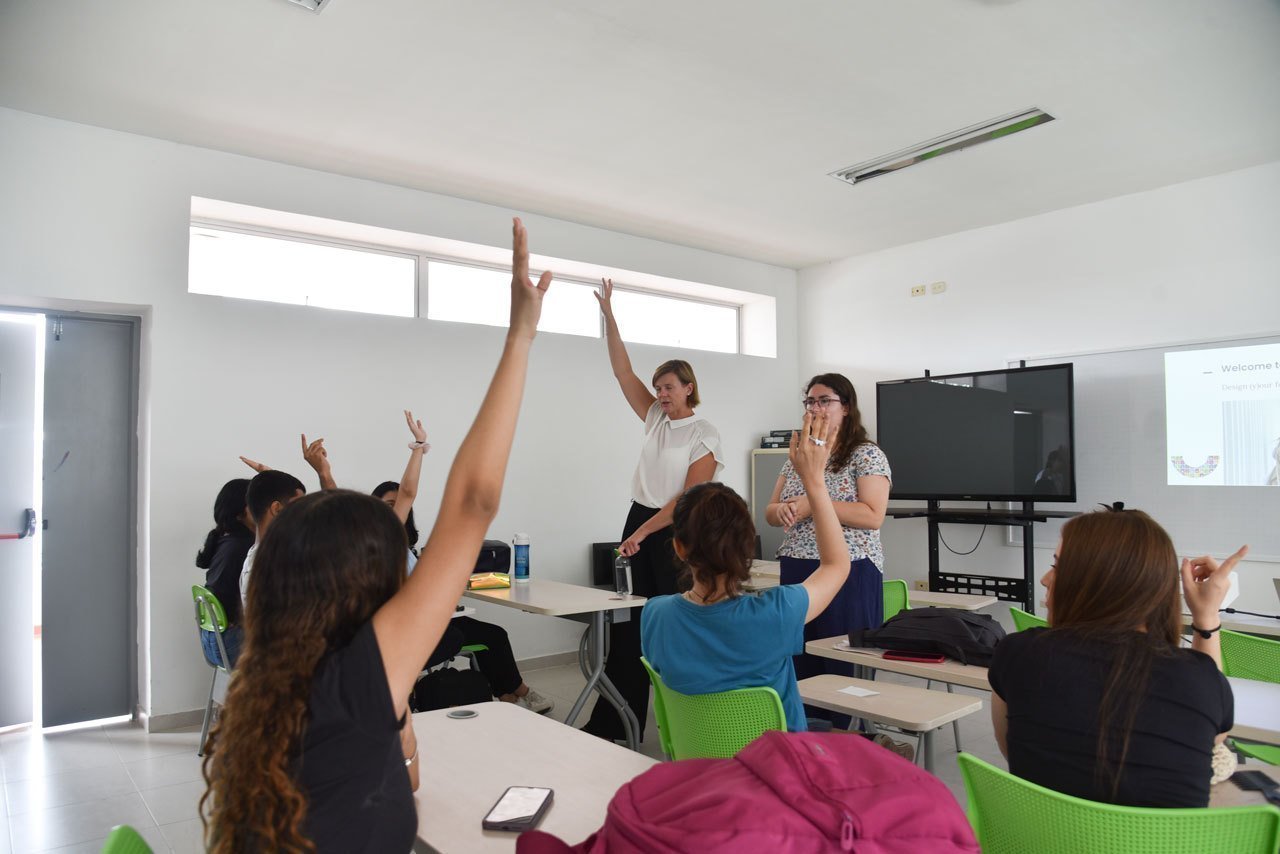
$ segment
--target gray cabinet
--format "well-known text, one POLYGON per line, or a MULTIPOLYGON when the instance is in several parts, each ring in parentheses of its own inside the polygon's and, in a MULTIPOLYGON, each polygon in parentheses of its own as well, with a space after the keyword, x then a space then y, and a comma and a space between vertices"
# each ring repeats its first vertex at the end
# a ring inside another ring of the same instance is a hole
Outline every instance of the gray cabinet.
POLYGON ((784 449, 753 449, 751 453, 751 492, 750 505, 757 532, 761 539, 761 553, 764 560, 776 560, 775 556, 783 538, 783 528, 770 526, 765 519, 765 511, 780 472, 788 457, 788 451, 784 449))

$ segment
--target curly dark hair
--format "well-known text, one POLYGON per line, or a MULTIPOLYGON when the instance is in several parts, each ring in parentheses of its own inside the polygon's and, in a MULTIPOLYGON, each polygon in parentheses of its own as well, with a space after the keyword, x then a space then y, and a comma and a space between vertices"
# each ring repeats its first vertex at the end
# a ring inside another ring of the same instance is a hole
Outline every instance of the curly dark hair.
POLYGON ((705 482, 689 488, 677 500, 673 515, 673 537, 685 552, 683 562, 688 577, 714 586, 718 576, 724 576, 726 592, 730 597, 739 595, 743 584, 747 581, 755 554, 756 529, 746 502, 731 488, 719 482, 705 482))
POLYGON ((856 392, 850 380, 840 373, 826 373, 815 376, 809 380, 804 389, 806 396, 814 385, 820 384, 831 388, 845 405, 849 407, 849 414, 841 423, 837 437, 829 459, 827 468, 831 471, 839 471, 847 466, 855 449, 863 444, 874 444, 869 437, 858 406, 856 392))

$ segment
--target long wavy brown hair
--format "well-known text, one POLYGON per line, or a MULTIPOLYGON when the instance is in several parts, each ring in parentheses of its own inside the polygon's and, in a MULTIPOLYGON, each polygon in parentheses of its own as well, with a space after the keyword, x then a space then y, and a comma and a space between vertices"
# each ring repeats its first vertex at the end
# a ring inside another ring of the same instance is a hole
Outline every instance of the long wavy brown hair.
POLYGON ((1069 633, 1080 639, 1105 645, 1110 655, 1110 666, 1098 711, 1097 783, 1117 795, 1133 728, 1157 657, 1171 656, 1180 644, 1179 562, 1169 534, 1142 510, 1107 510, 1075 516, 1063 526, 1051 596, 1051 628, 1046 636, 1069 633))
POLYGON ((805 387, 806 396, 814 385, 821 384, 831 388, 849 410, 848 416, 842 420, 827 466, 828 471, 838 472, 848 465, 855 449, 860 445, 871 443, 858 406, 856 392, 850 380, 840 373, 826 373, 815 376, 809 380, 805 387))
POLYGON ((200 802, 208 851, 223 854, 247 851, 315 851, 315 846, 304 834, 307 802, 294 777, 307 723, 312 677, 324 656, 349 644, 358 629, 403 585, 406 574, 407 543, 403 526, 386 504, 370 496, 346 490, 333 490, 306 496, 289 505, 272 524, 257 550, 249 583, 245 646, 218 722, 210 736, 202 771, 208 787, 200 802))

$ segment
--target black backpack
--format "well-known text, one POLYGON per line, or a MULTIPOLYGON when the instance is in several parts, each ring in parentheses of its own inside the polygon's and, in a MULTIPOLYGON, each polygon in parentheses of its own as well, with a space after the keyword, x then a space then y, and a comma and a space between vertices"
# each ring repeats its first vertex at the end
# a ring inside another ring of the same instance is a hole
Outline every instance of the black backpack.
POLYGON ((496 572, 508 573, 511 568, 511 547, 507 543, 498 540, 484 539, 473 573, 496 572))
POLYGON ((477 670, 458 670, 451 667, 445 667, 428 673, 419 678, 410 697, 410 706, 413 712, 421 712, 490 701, 492 697, 489 681, 477 670))
POLYGON ((878 629, 866 629, 848 633, 850 646, 867 647, 918 652, 940 653, 966 664, 985 666, 989 665, 996 646, 1006 636, 1003 627, 990 615, 948 608, 928 607, 902 611, 890 618, 878 629))

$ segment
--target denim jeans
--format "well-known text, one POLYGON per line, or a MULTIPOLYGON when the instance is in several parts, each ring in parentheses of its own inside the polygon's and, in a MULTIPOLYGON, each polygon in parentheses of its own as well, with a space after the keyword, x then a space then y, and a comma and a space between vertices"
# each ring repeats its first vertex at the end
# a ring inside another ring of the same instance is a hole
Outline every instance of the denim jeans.
MULTIPOLYGON (((239 656, 243 640, 243 628, 237 625, 229 627, 222 635, 222 639, 229 663, 234 668, 239 656)), ((201 630, 201 644, 207 661, 215 666, 221 664, 216 632, 201 630)))

